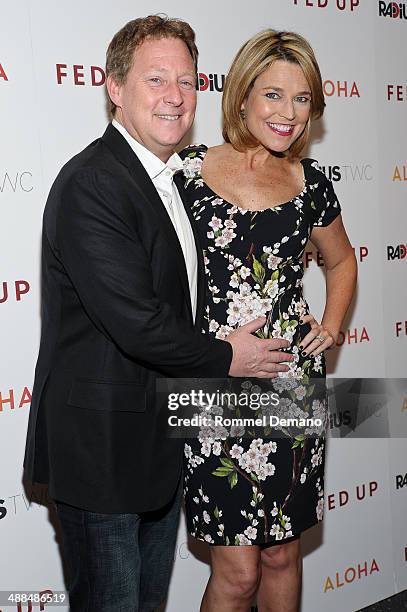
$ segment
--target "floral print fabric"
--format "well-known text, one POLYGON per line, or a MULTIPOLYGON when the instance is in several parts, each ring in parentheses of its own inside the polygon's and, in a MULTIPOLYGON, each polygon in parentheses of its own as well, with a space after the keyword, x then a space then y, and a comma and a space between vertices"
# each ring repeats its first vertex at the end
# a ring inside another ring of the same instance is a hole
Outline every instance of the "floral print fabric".
MULTIPOLYGON (((301 356, 301 332, 299 319, 309 311, 303 295, 303 253, 313 227, 329 225, 340 213, 340 207, 331 183, 319 168, 315 160, 303 159, 304 183, 303 191, 289 202, 260 211, 246 210, 223 199, 206 185, 201 176, 201 167, 208 147, 201 145, 186 148, 180 154, 183 160, 185 183, 204 252, 205 271, 208 288, 204 332, 223 340, 233 329, 263 315, 267 316, 267 324, 256 334, 265 338, 277 337, 289 340, 294 360, 288 363, 289 371, 276 380, 292 413, 302 414, 310 386, 297 383, 325 377, 325 364, 323 354, 313 358, 301 356)), ((198 438, 186 440, 184 461, 186 514, 189 533, 198 539, 217 545, 246 545, 276 543, 294 536, 323 519, 324 438, 290 434, 288 430, 280 437, 273 438, 271 428, 261 434, 232 428, 212 427, 201 427, 198 438)), ((321 399, 310 397, 308 407, 313 416, 326 414, 326 407, 321 399)), ((261 388, 246 380, 241 386, 253 392, 261 388)))

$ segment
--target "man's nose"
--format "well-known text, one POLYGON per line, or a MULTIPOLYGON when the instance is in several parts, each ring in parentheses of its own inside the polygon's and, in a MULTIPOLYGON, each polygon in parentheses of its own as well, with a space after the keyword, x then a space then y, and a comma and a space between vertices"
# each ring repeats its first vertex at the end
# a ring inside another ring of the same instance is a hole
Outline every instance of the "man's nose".
POLYGON ((182 93, 179 84, 175 82, 171 83, 168 83, 164 94, 164 102, 171 105, 176 106, 180 106, 183 101, 182 93))

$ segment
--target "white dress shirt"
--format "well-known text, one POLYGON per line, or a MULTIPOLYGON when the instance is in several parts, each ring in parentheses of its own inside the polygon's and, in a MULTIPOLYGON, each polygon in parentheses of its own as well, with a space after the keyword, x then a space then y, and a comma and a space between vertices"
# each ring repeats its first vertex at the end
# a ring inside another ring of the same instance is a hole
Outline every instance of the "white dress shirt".
POLYGON ((123 136, 129 144, 141 162, 154 185, 172 222, 182 250, 185 262, 188 278, 193 319, 195 321, 197 296, 197 255, 194 237, 188 216, 173 179, 174 173, 183 169, 182 159, 174 152, 165 165, 157 156, 133 138, 119 122, 113 119, 112 124, 123 136))

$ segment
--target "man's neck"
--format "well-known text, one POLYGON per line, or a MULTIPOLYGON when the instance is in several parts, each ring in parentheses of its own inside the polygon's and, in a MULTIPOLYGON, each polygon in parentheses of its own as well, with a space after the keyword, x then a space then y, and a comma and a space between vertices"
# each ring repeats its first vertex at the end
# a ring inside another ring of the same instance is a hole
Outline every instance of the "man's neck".
POLYGON ((118 112, 113 116, 113 120, 117 122, 127 133, 130 137, 147 150, 154 155, 159 159, 165 164, 167 163, 168 159, 172 156, 175 151, 173 149, 161 151, 154 151, 149 148, 131 128, 131 126, 127 126, 125 122, 118 112))

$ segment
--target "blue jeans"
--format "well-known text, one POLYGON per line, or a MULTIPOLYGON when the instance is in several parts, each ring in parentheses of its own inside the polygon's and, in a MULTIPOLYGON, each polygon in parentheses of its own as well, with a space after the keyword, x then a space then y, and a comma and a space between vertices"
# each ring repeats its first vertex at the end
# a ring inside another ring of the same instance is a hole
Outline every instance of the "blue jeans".
POLYGON ((100 514, 79 509, 60 502, 56 502, 57 512, 62 531, 62 545, 67 574, 67 588, 69 592, 70 612, 153 612, 166 598, 173 564, 182 495, 182 487, 180 482, 176 495, 169 505, 158 511, 140 514, 100 514))

